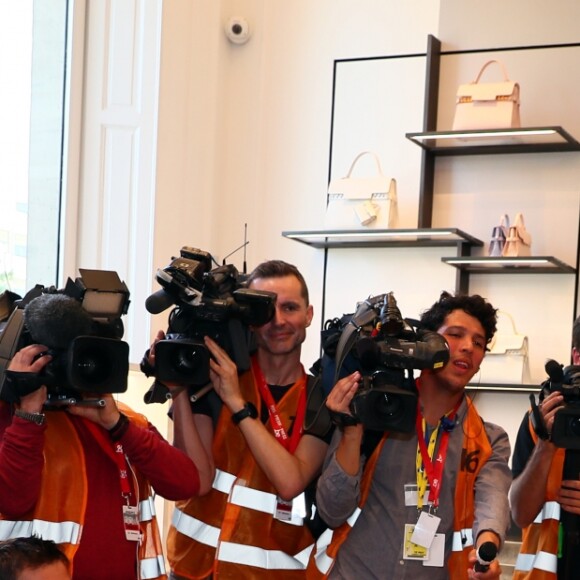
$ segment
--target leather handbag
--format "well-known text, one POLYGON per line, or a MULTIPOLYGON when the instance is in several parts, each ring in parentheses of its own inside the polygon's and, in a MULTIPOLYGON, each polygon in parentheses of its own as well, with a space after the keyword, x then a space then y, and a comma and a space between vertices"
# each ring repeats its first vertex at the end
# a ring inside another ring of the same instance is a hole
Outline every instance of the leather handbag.
POLYGON ((498 320, 496 333, 488 346, 488 350, 480 366, 480 382, 488 384, 526 384, 530 382, 530 377, 528 351, 528 337, 517 330, 514 319, 509 313, 500 310, 497 314, 498 320))
POLYGON ((460 85, 457 91, 453 130, 476 130, 510 128, 517 128, 521 127, 520 116, 520 90, 519 83, 509 80, 506 68, 500 60, 490 60, 483 65, 475 80, 470 83, 460 85), (484 72, 490 64, 495 64, 502 70, 503 80, 499 82, 487 83, 481 82, 481 78, 484 72))
POLYGON ((345 177, 331 180, 328 188, 327 199, 327 205, 324 223, 326 229, 391 229, 397 227, 397 194, 396 179, 387 177, 383 173, 379 158, 376 153, 369 151, 363 151, 355 157, 345 177), (376 174, 364 177, 353 177, 353 171, 356 164, 364 156, 371 156, 374 160, 376 168, 376 174))
POLYGON ((503 252, 508 235, 510 224, 509 216, 507 214, 503 214, 500 218, 499 224, 493 227, 488 250, 488 256, 493 257, 502 257, 503 252))
POLYGON ((526 257, 531 255, 531 245, 532 239, 525 226, 523 214, 522 213, 518 213, 513 224, 509 227, 508 234, 503 250, 503 257, 526 257))

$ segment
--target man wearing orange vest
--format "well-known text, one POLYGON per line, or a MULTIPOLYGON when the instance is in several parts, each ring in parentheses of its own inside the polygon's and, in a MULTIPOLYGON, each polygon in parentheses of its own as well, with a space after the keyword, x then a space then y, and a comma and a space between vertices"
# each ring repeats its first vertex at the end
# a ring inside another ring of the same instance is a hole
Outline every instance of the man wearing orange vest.
POLYGON ((320 538, 308 569, 308 578, 423 579, 433 580, 474 578, 485 579, 499 578, 501 570, 495 554, 501 545, 509 523, 508 491, 511 478, 508 463, 510 449, 507 434, 499 427, 485 422, 479 417, 471 400, 464 393, 467 384, 477 372, 496 329, 496 310, 480 296, 453 296, 444 292, 436 303, 421 316, 421 327, 444 335, 449 347, 449 361, 442 368, 421 371, 417 384, 419 396, 415 430, 411 433, 387 432, 378 436, 378 444, 368 447, 373 435, 352 417, 350 403, 358 390, 361 375, 358 371, 338 381, 328 397, 327 405, 333 412, 351 417, 335 435, 318 484, 317 502, 322 518, 335 530, 326 532, 320 538), (476 552, 484 543, 488 549, 485 559, 479 550, 480 569, 475 572, 476 552))
MULTIPOLYGON (((295 266, 276 260, 261 263, 249 276, 248 288, 273 292, 277 295, 274 318, 267 324, 253 329, 258 349, 252 357, 252 368, 239 377, 235 364, 217 343, 206 337, 206 344, 211 353, 211 379, 215 389, 190 408, 187 398, 174 398, 175 445, 185 445, 194 431, 199 432, 216 467, 213 488, 207 496, 177 503, 168 539, 168 557, 174 579, 219 577, 241 579, 302 578, 315 540, 306 522, 304 492, 320 472, 331 434, 312 433, 303 429, 311 385, 300 361, 301 347, 314 314, 304 279, 295 266), (217 394, 223 403, 213 419, 209 403, 203 408, 204 398, 208 401, 217 394)), ((327 411, 321 402, 322 414, 327 411)))
MULTIPOLYGON (((71 405, 62 410, 44 410, 48 388, 40 386, 14 404, 0 401, 0 540, 35 535, 56 542, 71 562, 73 577, 88 580, 167 579, 160 536, 155 515, 153 490, 171 501, 199 494, 200 482, 197 467, 186 454, 169 444, 147 420, 114 400, 111 394, 98 395, 104 406, 71 405)), ((16 376, 39 376, 53 358, 44 345, 32 344, 20 349, 10 361, 9 370, 16 376)))
MULTIPOLYGON (((512 471, 514 479, 510 493, 512 515, 515 523, 523 529, 522 545, 516 563, 513 578, 520 580, 572 580, 577 578, 580 565, 580 449, 567 450, 554 444, 550 439, 556 414, 564 405, 564 395, 556 390, 542 397, 538 409, 541 417, 536 434, 532 413, 526 413, 519 428, 512 461, 512 471)), ((572 336, 572 365, 580 365, 580 317, 574 322, 572 336)))

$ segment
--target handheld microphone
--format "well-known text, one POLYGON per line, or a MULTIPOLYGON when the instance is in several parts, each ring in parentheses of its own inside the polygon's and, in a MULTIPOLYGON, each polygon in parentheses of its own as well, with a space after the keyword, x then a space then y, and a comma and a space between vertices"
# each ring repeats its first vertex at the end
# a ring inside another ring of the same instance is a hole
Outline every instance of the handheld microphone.
POLYGON ((24 309, 24 322, 32 338, 36 343, 44 345, 52 349, 65 350, 76 337, 92 334, 93 319, 77 300, 68 296, 60 294, 42 294, 31 301, 24 309))
POLYGON ((474 566, 474 570, 477 572, 485 572, 489 569, 490 565, 497 556, 498 548, 493 542, 489 541, 485 542, 478 547, 476 554, 477 560, 474 566))
POLYGON ((551 382, 558 383, 564 382, 564 376, 563 365, 552 359, 549 359, 545 364, 545 370, 549 377, 551 382))

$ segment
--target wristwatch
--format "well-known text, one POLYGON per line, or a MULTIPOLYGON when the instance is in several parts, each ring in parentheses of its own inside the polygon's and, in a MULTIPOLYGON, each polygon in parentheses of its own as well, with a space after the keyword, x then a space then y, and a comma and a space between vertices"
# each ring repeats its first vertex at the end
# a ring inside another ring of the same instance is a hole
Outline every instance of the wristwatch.
POLYGON ((237 425, 244 419, 249 417, 255 419, 259 416, 256 407, 250 402, 246 402, 243 408, 239 411, 233 414, 231 418, 234 424, 237 425))
POLYGON ((14 412, 15 415, 23 419, 34 423, 38 425, 43 425, 45 422, 45 414, 41 413, 31 413, 17 409, 14 412))

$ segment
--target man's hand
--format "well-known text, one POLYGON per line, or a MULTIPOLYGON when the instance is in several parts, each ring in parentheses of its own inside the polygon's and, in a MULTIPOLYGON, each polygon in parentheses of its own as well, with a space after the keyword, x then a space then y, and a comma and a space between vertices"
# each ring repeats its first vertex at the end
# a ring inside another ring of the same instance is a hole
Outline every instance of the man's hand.
POLYGON ((557 500, 565 511, 578 515, 580 515, 580 480, 564 480, 557 496, 557 500))
POLYGON ((83 417, 96 423, 107 430, 112 429, 117 423, 120 417, 120 413, 118 410, 115 400, 111 394, 103 394, 99 395, 93 394, 87 394, 86 399, 105 400, 105 405, 101 407, 80 404, 78 405, 70 405, 65 409, 70 414, 83 417))
MULTIPOLYGON (((27 346, 18 351, 11 360, 8 366, 8 370, 15 372, 30 373, 40 373, 44 368, 53 358, 47 354, 48 347, 36 344, 27 346)), ((23 411, 31 413, 40 413, 47 398, 47 390, 45 385, 38 389, 20 398, 20 404, 17 406, 23 411)))
POLYGON ((244 407, 245 401, 241 394, 238 378, 238 371, 235 364, 224 350, 213 340, 207 336, 203 339, 212 356, 210 359, 210 378, 216 392, 233 414, 244 407))
POLYGON ((492 561, 487 571, 483 572, 475 572, 474 566, 477 561, 476 549, 473 549, 469 554, 468 559, 469 563, 468 576, 469 580, 492 580, 500 578, 502 570, 498 560, 496 559, 492 561))
POLYGON ((358 389, 361 378, 360 372, 356 371, 350 375, 339 380, 335 385, 329 394, 326 401, 326 405, 331 412, 349 414, 347 415, 352 415, 350 411, 350 404, 358 389))
POLYGON ((540 412, 548 433, 551 434, 556 413, 564 406, 564 399, 562 393, 555 391, 546 396, 539 405, 540 412))

